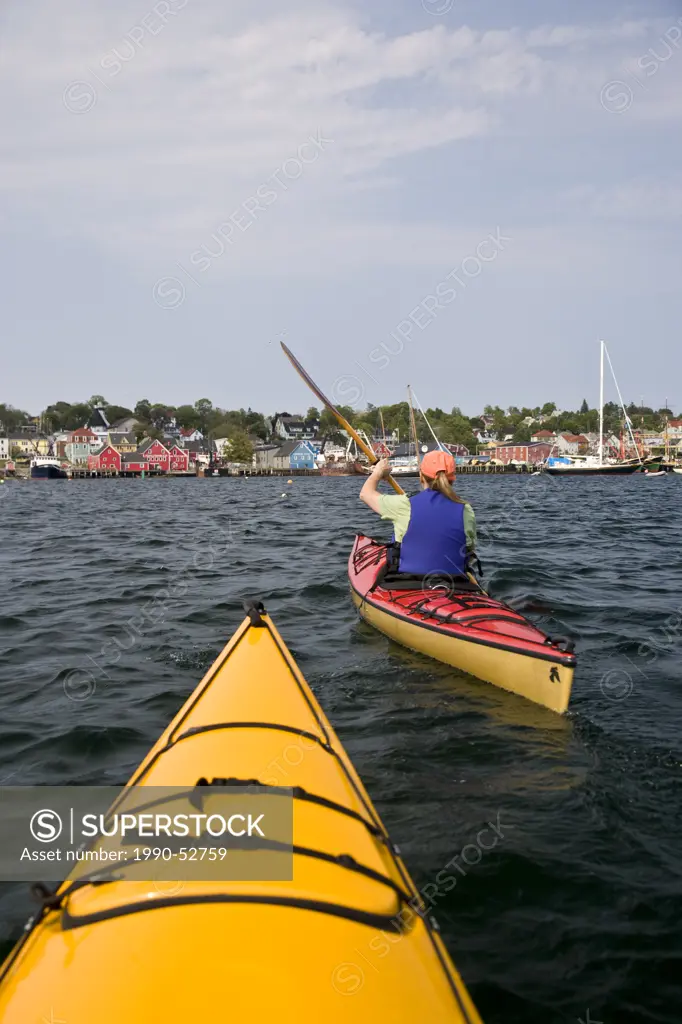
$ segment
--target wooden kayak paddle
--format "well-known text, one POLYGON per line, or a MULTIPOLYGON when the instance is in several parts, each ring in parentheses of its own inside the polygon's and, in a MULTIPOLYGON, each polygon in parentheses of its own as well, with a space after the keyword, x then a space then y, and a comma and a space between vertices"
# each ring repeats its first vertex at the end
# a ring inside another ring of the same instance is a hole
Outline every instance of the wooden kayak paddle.
MULTIPOLYGON (((281 341, 281 346, 284 352, 298 373, 318 399, 335 418, 339 424, 355 441, 357 445, 367 457, 372 465, 380 461, 374 451, 362 439, 352 426, 320 389, 312 379, 285 343, 281 341)), ((386 480, 397 493, 401 495, 405 493, 398 483, 390 475, 386 480)))

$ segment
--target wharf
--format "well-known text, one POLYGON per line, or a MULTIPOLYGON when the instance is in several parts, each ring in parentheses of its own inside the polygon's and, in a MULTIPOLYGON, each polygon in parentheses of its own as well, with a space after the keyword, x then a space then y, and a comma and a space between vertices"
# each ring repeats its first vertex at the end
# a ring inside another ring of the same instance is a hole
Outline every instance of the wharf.
POLYGON ((319 470, 313 469, 285 469, 266 467, 268 468, 250 468, 222 467, 218 469, 218 476, 266 476, 285 477, 289 478, 294 477, 315 477, 320 478, 322 475, 319 470))
MULTIPOLYGON (((311 477, 320 479, 349 478, 355 477, 359 482, 365 474, 342 473, 334 474, 324 474, 316 469, 300 469, 219 467, 217 471, 218 477, 311 477)), ((160 472, 121 472, 105 470, 90 470, 83 468, 71 467, 67 472, 68 478, 74 480, 129 478, 157 479, 209 477, 209 473, 198 473, 194 470, 188 471, 160 472)), ((545 470, 543 466, 521 465, 483 465, 457 465, 457 475, 526 474, 545 470)), ((17 470, 15 478, 29 478, 30 474, 28 470, 17 470)))
POLYGON ((125 478, 162 479, 180 477, 194 477, 198 474, 194 471, 150 472, 121 472, 105 470, 90 470, 83 468, 72 467, 67 470, 67 476, 71 479, 102 479, 125 478))
POLYGON ((472 464, 457 465, 456 469, 457 475, 464 474, 516 474, 531 473, 542 469, 542 467, 529 464, 514 465, 510 464, 493 465, 489 464, 470 465, 472 464))

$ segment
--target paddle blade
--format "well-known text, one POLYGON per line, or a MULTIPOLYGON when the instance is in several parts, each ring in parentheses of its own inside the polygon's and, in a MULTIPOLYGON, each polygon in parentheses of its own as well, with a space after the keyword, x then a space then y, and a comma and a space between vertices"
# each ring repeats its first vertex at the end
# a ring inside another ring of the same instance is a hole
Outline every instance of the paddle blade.
MULTIPOLYGON (((364 453, 372 464, 379 461, 376 454, 362 439, 351 425, 328 398, 323 393, 284 342, 279 342, 285 354, 301 377, 316 396, 336 419, 340 425, 355 441, 358 446, 364 453)), ((405 494, 400 486, 390 475, 387 483, 399 494, 405 494)))
POLYGON ((284 352, 298 373, 308 386, 318 398, 336 418, 345 422, 345 419, 312 379, 285 343, 281 340, 280 344, 284 352))

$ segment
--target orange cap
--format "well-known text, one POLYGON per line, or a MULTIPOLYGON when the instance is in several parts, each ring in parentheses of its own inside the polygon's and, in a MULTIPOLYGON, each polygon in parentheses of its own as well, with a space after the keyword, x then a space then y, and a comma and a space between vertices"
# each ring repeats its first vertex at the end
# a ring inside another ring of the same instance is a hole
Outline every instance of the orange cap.
POLYGON ((447 474, 448 480, 453 481, 456 475, 456 466, 454 458, 449 452, 438 449, 427 453, 423 458, 421 464, 421 470, 424 475, 430 479, 434 479, 441 470, 447 474))

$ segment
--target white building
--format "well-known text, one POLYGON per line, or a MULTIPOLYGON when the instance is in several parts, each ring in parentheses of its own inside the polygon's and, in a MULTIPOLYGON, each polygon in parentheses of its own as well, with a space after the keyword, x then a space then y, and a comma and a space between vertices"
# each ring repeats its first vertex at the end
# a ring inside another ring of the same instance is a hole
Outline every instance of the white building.
POLYGON ((556 440, 556 436, 553 431, 546 429, 542 429, 535 432, 531 435, 531 443, 544 442, 553 445, 556 440))
POLYGON ((274 433, 283 440, 313 440, 317 435, 320 428, 320 420, 305 420, 299 416, 290 416, 287 414, 282 414, 276 417, 274 425, 274 433))
POLYGON ((581 447, 585 451, 589 446, 588 439, 583 435, 575 435, 568 433, 558 434, 555 444, 557 452, 561 455, 575 455, 581 452, 581 447))
POLYGON ((195 428, 178 428, 178 436, 182 444, 189 442, 196 442, 201 441, 205 438, 201 431, 195 428))

